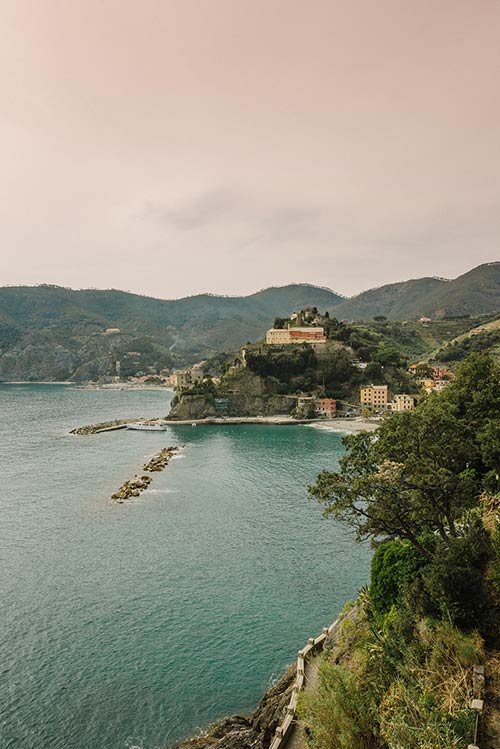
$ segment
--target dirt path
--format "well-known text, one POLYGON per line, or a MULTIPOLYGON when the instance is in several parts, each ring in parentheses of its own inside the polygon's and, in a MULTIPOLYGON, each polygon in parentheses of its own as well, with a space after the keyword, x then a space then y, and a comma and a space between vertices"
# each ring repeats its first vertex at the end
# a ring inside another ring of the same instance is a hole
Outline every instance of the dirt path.
MULTIPOLYGON (((307 691, 314 688, 317 684, 318 680, 320 655, 316 655, 306 662, 305 671, 305 683, 304 690, 307 691)), ((294 721, 293 728, 285 745, 285 749, 306 749, 306 743, 303 736, 302 728, 299 721, 294 721)))

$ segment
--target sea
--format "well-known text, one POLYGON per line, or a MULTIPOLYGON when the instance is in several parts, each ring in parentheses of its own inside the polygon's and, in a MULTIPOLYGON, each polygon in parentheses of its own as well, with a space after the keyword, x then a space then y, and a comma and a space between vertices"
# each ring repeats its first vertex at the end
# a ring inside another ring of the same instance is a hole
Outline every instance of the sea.
POLYGON ((369 580, 370 548, 355 543, 351 531, 332 519, 323 519, 320 506, 308 498, 307 488, 321 469, 335 469, 343 451, 340 433, 299 425, 180 426, 154 433, 119 431, 89 436, 69 435, 73 427, 119 418, 164 417, 173 393, 160 390, 90 390, 64 385, 0 385, 0 749, 161 749, 197 732, 227 714, 250 712, 306 642, 334 620, 345 603, 369 580), (183 448, 140 497, 124 504, 113 503, 110 496, 125 481, 141 473, 141 465, 162 447, 171 445, 183 448))

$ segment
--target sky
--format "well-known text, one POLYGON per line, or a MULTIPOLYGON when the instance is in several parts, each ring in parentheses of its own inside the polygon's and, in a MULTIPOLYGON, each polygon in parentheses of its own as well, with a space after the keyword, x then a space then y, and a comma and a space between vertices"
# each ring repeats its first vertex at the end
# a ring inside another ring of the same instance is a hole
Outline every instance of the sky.
POLYGON ((500 259, 500 3, 496 0, 90 0, 0 0, 0 285, 50 283, 73 287, 118 288, 169 299, 202 292, 245 294, 272 285, 300 282, 315 283, 348 295, 386 283, 429 275, 454 277, 481 263, 500 259))

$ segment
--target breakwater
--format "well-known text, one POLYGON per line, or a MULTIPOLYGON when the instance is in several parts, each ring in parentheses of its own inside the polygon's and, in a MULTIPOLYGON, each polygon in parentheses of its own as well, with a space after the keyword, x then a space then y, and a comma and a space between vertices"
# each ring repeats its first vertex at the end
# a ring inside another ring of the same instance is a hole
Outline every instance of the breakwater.
POLYGON ((115 420, 97 423, 74 428, 70 430, 70 434, 85 436, 100 433, 100 432, 113 431, 119 429, 125 429, 128 424, 144 420, 143 417, 135 419, 115 419, 115 420))
MULTIPOLYGON (((125 481, 122 485, 116 492, 112 494, 111 499, 115 500, 122 505, 127 500, 139 497, 143 491, 148 488, 152 481, 152 477, 147 475, 143 475, 132 480, 125 481)), ((143 465, 143 470, 149 473, 158 472, 162 471, 168 464, 170 460, 179 450, 175 445, 162 449, 143 465)))

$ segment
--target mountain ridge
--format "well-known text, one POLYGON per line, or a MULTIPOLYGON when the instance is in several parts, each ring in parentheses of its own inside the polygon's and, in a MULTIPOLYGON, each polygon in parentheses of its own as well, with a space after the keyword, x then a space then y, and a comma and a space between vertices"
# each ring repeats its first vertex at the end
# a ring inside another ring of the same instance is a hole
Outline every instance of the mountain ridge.
POLYGON ((500 262, 494 261, 477 267, 452 280, 430 277, 393 283, 346 298, 328 288, 311 284, 293 284, 269 287, 245 296, 228 296, 201 294, 169 300, 113 289, 74 289, 48 284, 36 286, 0 286, 0 380, 34 379, 98 379, 117 375, 116 361, 120 361, 122 377, 138 371, 148 372, 185 365, 222 351, 232 351, 248 341, 261 339, 276 317, 287 317, 294 311, 310 306, 329 311, 331 316, 349 320, 370 320, 377 315, 393 320, 415 320, 422 316, 434 318, 483 314, 500 310, 500 262), (106 329, 119 328, 120 334, 105 336, 106 329))

